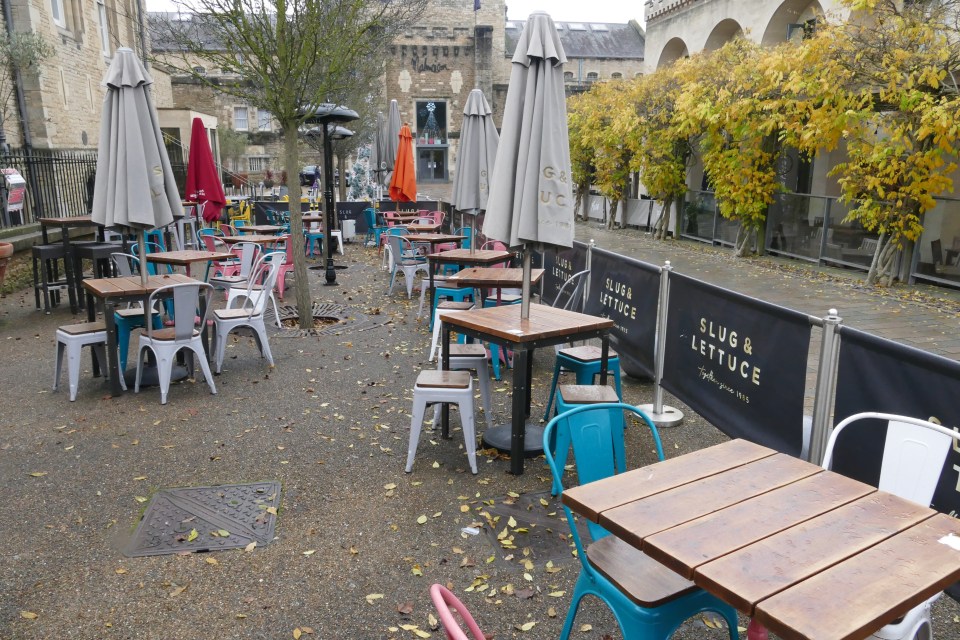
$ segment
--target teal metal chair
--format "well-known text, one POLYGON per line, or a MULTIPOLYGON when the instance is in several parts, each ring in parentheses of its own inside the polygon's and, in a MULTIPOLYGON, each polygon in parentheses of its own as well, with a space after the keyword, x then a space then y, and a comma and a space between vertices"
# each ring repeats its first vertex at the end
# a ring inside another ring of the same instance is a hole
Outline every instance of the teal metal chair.
MULTIPOLYGON (((146 315, 142 303, 115 310, 114 318, 117 334, 117 341, 121 376, 127 368, 129 349, 129 340, 133 329, 145 327, 146 315)), ((139 274, 140 264, 139 259, 131 254, 117 252, 110 254, 116 271, 122 278, 139 274)), ((151 316, 151 320, 154 330, 162 330, 162 315, 155 309, 151 316)))
POLYGON ((380 237, 382 233, 387 227, 384 225, 378 225, 376 211, 373 207, 369 207, 363 210, 364 219, 367 226, 367 233, 365 239, 365 244, 370 245, 371 241, 375 247, 380 247, 380 237))
MULTIPOLYGON (((587 595, 595 595, 610 608, 625 638, 648 640, 667 640, 683 622, 693 616, 706 611, 716 612, 726 620, 731 640, 738 640, 737 616, 733 608, 621 540, 596 523, 586 522, 593 542, 585 549, 572 512, 563 504, 581 568, 559 640, 569 639, 580 601, 587 595)), ((561 482, 563 472, 551 450, 550 443, 555 437, 558 449, 564 441, 572 444, 579 484, 584 484, 625 472, 617 460, 616 448, 623 445, 624 411, 638 416, 651 430, 659 461, 664 459, 661 442, 656 427, 640 409, 624 403, 586 405, 564 413, 550 421, 543 434, 544 452, 555 482, 561 482)))

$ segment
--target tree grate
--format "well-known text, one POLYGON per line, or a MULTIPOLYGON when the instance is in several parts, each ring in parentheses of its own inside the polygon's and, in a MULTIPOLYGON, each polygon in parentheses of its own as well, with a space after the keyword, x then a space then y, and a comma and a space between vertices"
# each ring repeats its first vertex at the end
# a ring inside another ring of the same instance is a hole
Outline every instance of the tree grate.
MULTIPOLYGON (((345 332, 363 331, 385 325, 392 321, 389 316, 369 315, 349 306, 330 303, 321 303, 313 302, 312 316, 316 320, 327 320, 333 322, 328 326, 317 328, 307 329, 291 328, 280 331, 277 337, 315 337, 323 335, 340 335, 345 332)), ((284 305, 279 308, 279 315, 281 322, 286 320, 297 319, 299 315, 296 306, 284 305)))
POLYGON ((247 547, 252 541, 264 546, 273 540, 276 523, 276 510, 279 504, 281 487, 279 481, 247 484, 163 489, 154 494, 139 523, 125 555, 132 557, 221 550, 247 547))

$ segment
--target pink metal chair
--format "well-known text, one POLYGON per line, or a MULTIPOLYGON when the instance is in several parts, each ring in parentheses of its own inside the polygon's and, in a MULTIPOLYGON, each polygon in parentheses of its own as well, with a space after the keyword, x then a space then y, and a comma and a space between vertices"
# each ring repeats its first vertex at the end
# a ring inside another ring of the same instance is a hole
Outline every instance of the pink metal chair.
POLYGON ((485 640, 486 637, 474 620, 471 614, 459 599, 441 584, 433 584, 430 591, 432 601, 438 612, 441 623, 448 640, 485 640), (470 633, 469 638, 464 632, 461 625, 451 612, 452 607, 460 617, 470 633))
POLYGON ((294 271, 294 263, 292 243, 289 234, 282 236, 285 249, 285 261, 280 267, 276 285, 280 300, 284 300, 285 280, 286 274, 294 271))

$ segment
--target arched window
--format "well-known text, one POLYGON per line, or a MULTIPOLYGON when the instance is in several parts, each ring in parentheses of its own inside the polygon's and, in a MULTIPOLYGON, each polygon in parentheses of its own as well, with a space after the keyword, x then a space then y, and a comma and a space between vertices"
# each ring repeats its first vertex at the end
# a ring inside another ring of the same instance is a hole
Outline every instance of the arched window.
POLYGON ((572 82, 574 79, 574 75, 572 71, 565 71, 564 74, 564 81, 567 82, 572 82))
POLYGON ((597 72, 588 72, 586 78, 587 82, 594 82, 598 81, 599 77, 597 72))
POLYGON ((611 74, 611 79, 618 80, 622 79, 623 77, 622 73, 619 72, 615 72, 611 74))

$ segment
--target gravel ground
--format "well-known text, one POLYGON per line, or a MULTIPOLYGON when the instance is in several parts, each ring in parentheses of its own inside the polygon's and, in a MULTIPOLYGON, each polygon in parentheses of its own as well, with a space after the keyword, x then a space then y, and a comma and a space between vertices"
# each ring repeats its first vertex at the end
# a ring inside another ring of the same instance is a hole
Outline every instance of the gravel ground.
MULTIPOLYGON (((469 607, 485 632, 499 638, 557 638, 580 567, 565 538, 567 526, 555 501, 548 501, 549 474, 541 458, 527 461, 523 477, 508 475, 509 460, 491 451, 481 452, 477 477, 468 472, 459 429, 449 441, 424 433, 412 475, 403 473, 413 381, 426 362, 430 332, 416 318, 417 304, 398 291, 385 297, 386 278, 373 251, 354 244, 349 246, 337 287, 321 287, 322 272, 309 273, 315 299, 371 315, 372 328, 310 338, 272 329, 271 343, 277 367, 268 369, 248 336, 234 339, 214 396, 201 379, 172 385, 168 405, 162 406, 155 388, 110 399, 102 382, 83 373, 77 401, 70 404, 66 390, 50 392, 56 326, 85 319, 59 307, 50 316, 34 310, 32 292, 26 290, 0 299, 3 410, 0 414, 0 479, 6 552, 0 595, 0 638, 388 638, 445 637, 433 624, 428 588, 435 582, 447 584, 469 607), (150 495, 162 488, 244 483, 269 480, 283 484, 275 540, 257 549, 133 558, 123 555, 150 495), (495 536, 506 527, 512 532, 516 549, 504 549, 495 536), (468 525, 482 529, 478 536, 461 533, 468 525)), ((726 437, 671 398, 688 416, 683 425, 661 431, 665 449, 671 457, 723 441, 726 437)), ((621 638, 613 618, 599 601, 588 598, 577 617, 574 638, 621 638)), ((542 410, 552 369, 552 354, 544 352, 535 361, 534 414, 542 410)), ((651 439, 632 428, 627 445, 633 465, 653 461, 651 439)), ((699 618, 687 622, 675 637, 684 639, 728 637, 699 618)), ((494 388, 495 422, 509 420, 509 372, 494 388)), ((939 637, 957 637, 955 602, 938 605, 939 637)), ((625 400, 637 404, 652 401, 653 386, 625 378, 625 400)))

